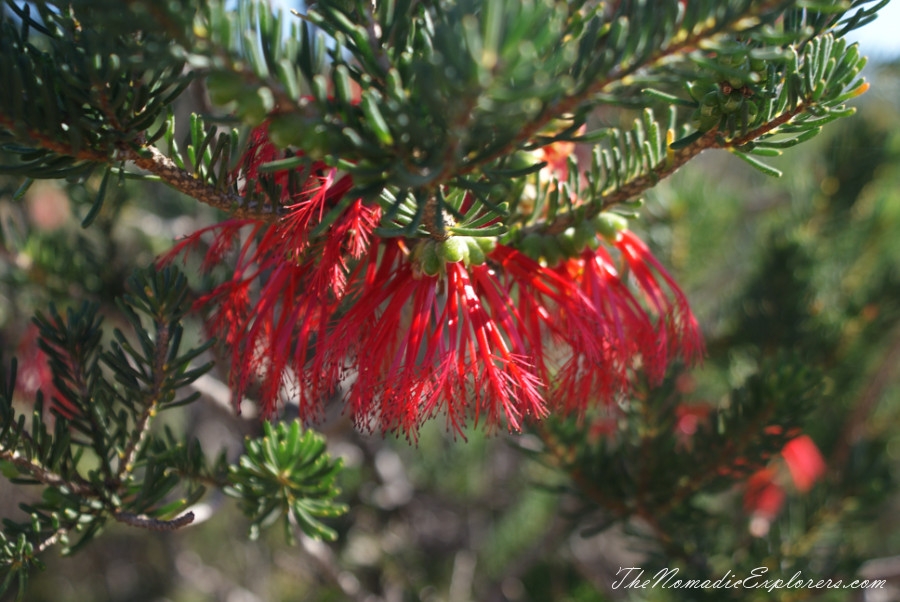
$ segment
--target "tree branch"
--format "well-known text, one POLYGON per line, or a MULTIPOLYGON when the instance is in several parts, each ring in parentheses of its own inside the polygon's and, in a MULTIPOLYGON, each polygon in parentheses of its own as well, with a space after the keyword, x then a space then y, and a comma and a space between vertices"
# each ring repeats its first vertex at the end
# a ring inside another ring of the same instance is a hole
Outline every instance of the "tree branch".
MULTIPOLYGON (((202 181, 187 171, 180 168, 168 157, 152 146, 146 146, 139 150, 129 149, 125 151, 125 158, 133 163, 138 167, 158 176, 171 187, 203 203, 239 218, 246 217, 258 217, 265 218, 268 214, 262 210, 255 210, 245 205, 241 196, 233 192, 225 190, 219 190, 202 181)), ((269 212, 273 218, 277 215, 273 212, 269 212)))
MULTIPOLYGON (((686 35, 683 40, 668 46, 649 56, 645 61, 614 70, 610 76, 601 79, 586 87, 581 93, 561 99, 557 103, 545 106, 540 115, 533 121, 523 126, 519 133, 510 143, 487 156, 481 157, 461 166, 456 175, 463 175, 474 171, 481 166, 513 152, 561 115, 572 112, 592 97, 599 95, 610 90, 638 72, 665 62, 673 56, 678 55, 698 46, 700 42, 728 30, 728 24, 714 24, 693 35, 686 35)), ((761 5, 752 17, 784 2, 778 0, 772 0, 761 5)), ((741 15, 735 18, 736 23, 752 15, 741 15)), ((676 38, 673 32, 672 39, 676 38)))
POLYGON ((22 456, 18 452, 9 450, 0 450, 0 459, 10 462, 22 473, 26 474, 45 485, 66 489, 77 496, 96 498, 100 497, 97 493, 89 484, 67 480, 62 476, 57 474, 22 456))
MULTIPOLYGON (((739 148, 763 135, 774 131, 804 111, 808 105, 803 101, 793 109, 735 139, 723 140, 717 129, 711 130, 689 145, 676 151, 670 151, 667 157, 646 173, 633 179, 606 195, 601 196, 598 202, 592 202, 585 213, 580 215, 580 219, 589 219, 614 206, 639 196, 673 174, 684 165, 705 150, 722 150, 739 148)), ((548 234, 559 234, 575 224, 575 216, 571 213, 556 215, 552 223, 540 222, 521 230, 523 236, 533 231, 548 234)))
POLYGON ((112 514, 113 518, 119 522, 135 527, 156 531, 173 531, 186 526, 193 522, 195 517, 193 512, 189 512, 172 520, 164 520, 158 519, 141 514, 137 514, 121 511, 117 511, 112 514))
POLYGON ((135 460, 146 437, 150 420, 156 413, 165 377, 165 366, 169 340, 169 332, 168 325, 157 323, 156 350, 153 367, 153 383, 142 413, 134 427, 126 447, 120 455, 120 462, 116 477, 120 482, 133 470, 135 460))

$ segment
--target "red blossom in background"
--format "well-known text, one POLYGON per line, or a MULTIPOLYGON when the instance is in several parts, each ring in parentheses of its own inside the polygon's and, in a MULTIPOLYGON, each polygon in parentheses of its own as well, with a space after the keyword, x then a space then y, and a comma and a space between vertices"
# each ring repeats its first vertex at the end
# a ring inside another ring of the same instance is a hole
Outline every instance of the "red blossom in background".
POLYGON ((42 392, 45 405, 61 416, 71 420, 82 412, 69 395, 77 395, 81 385, 72 380, 72 375, 77 374, 76 363, 69 352, 55 344, 53 340, 39 339, 40 328, 32 322, 26 330, 18 346, 16 354, 19 360, 16 382, 16 392, 28 399, 34 399, 38 391, 42 392), (41 345, 48 345, 58 356, 65 365, 66 374, 62 376, 63 380, 63 391, 59 390, 54 382, 54 376, 49 356, 41 345))
MULTIPOLYGON (((588 250, 556 267, 546 267, 507 245, 497 244, 485 262, 443 262, 437 275, 426 275, 403 239, 381 239, 373 234, 382 216, 379 208, 343 198, 353 186, 350 178, 318 161, 304 168, 305 181, 283 170, 265 175, 281 186, 283 215, 273 223, 255 219, 234 219, 198 232, 179 243, 164 260, 197 246, 206 234, 214 236, 201 264, 206 271, 221 263, 228 252, 238 252, 232 276, 199 299, 197 305, 209 308, 208 327, 229 348, 236 403, 255 386, 264 416, 274 413, 285 394, 296 397, 302 418, 312 421, 322 416, 324 401, 341 391, 346 397, 347 410, 358 426, 371 431, 415 433, 424 420, 443 413, 450 428, 460 433, 470 417, 492 429, 502 424, 513 431, 553 410, 582 413, 591 404, 609 402, 616 394, 627 392, 635 371, 644 371, 653 383, 659 382, 672 359, 695 361, 703 351, 699 331, 682 292, 642 242, 627 229, 619 233, 613 245, 621 259, 618 264, 607 249, 588 250), (347 207, 318 235, 311 234, 340 200, 347 207), (630 278, 638 291, 632 292, 626 280, 630 278)), ((284 156, 267 139, 264 126, 255 130, 236 177, 245 180, 244 193, 259 191, 259 166, 284 156)))
POLYGON ((785 493, 783 488, 777 484, 775 471, 770 468, 764 468, 755 473, 747 480, 744 498, 744 507, 755 518, 761 518, 770 522, 778 515, 785 499, 785 493))
MULTIPOLYGON (((772 466, 755 472, 747 481, 744 497, 744 507, 751 515, 751 534, 760 537, 767 534, 771 523, 779 514, 786 498, 783 482, 772 466)), ((788 442, 781 451, 781 455, 795 489, 802 494, 808 492, 816 481, 824 475, 827 466, 817 446, 808 435, 801 435, 788 442)))
POLYGON ((46 403, 50 402, 59 413, 68 418, 74 417, 78 412, 77 408, 58 391, 53 382, 53 376, 46 353, 39 347, 39 330, 36 324, 32 323, 27 328, 17 348, 16 355, 19 361, 16 382, 16 391, 27 399, 34 399, 38 391, 42 391, 46 403))
POLYGON ((801 435, 787 443, 782 450, 781 454, 787 466, 794 484, 798 491, 805 493, 810 490, 814 483, 824 474, 826 466, 819 450, 811 438, 805 435, 801 435))

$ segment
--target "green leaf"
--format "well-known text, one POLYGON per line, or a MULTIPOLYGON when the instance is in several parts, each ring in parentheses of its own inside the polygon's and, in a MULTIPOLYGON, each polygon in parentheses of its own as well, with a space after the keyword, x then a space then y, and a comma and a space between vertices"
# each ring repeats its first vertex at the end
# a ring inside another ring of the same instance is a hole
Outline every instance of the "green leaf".
POLYGON ((111 171, 111 167, 108 166, 105 171, 100 184, 96 198, 90 210, 83 220, 81 226, 84 228, 88 227, 94 220, 98 216, 104 201, 111 171))
POLYGON ((754 157, 745 153, 735 150, 731 150, 732 153, 763 173, 767 175, 780 178, 784 174, 781 171, 771 166, 760 161, 754 157))

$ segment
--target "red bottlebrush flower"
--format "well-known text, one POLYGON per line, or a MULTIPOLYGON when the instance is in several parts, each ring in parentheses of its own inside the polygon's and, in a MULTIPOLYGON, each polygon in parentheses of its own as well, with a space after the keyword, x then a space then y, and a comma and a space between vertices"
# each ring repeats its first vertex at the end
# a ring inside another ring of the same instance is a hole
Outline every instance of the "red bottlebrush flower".
POLYGON ((618 392, 627 392, 634 370, 642 370, 655 385, 661 381, 670 362, 677 356, 689 363, 699 360, 703 347, 699 328, 682 291, 642 241, 628 230, 617 232, 615 245, 622 255, 625 270, 618 269, 612 256, 601 246, 594 250, 588 248, 578 257, 564 262, 558 269, 563 277, 577 283, 596 316, 596 322, 590 332, 594 340, 591 354, 575 354, 560 376, 559 390, 564 397, 609 399, 618 392), (632 274, 646 302, 642 302, 628 287, 622 275, 626 271, 632 274))
MULTIPOLYGON (((207 327, 227 345, 231 353, 231 378, 237 406, 248 387, 258 379, 263 414, 274 413, 283 387, 294 383, 302 392, 300 414, 313 419, 321 412, 320 401, 330 393, 343 369, 340 361, 313 351, 341 302, 352 262, 362 258, 369 245, 371 234, 378 222, 380 211, 356 201, 349 204, 322 236, 311 241, 310 234, 326 214, 353 186, 348 176, 338 178, 338 171, 315 161, 307 168, 305 181, 298 181, 286 172, 275 172, 272 176, 281 187, 284 215, 272 224, 259 219, 234 219, 195 233, 177 245, 162 261, 168 261, 181 252, 197 245, 204 234, 212 231, 215 237, 204 258, 203 268, 208 270, 220 262, 225 253, 236 246, 244 235, 232 277, 198 300, 197 305, 213 307, 207 327)), ((254 130, 238 176, 247 178, 256 190, 260 164, 282 157, 265 135, 265 125, 254 130)))
MULTIPOLYGON (((699 359, 703 355, 704 346, 697 322, 691 311, 686 297, 672 277, 662 265, 652 254, 647 246, 631 231, 625 229, 618 232, 615 241, 615 247, 620 251, 625 262, 638 285, 663 324, 657 331, 660 337, 660 344, 667 361, 678 356, 690 363, 699 359)), ((662 377, 657 365, 647 366, 648 374, 662 377)))
POLYGON ((543 147, 538 150, 538 157, 543 161, 547 162, 546 170, 551 174, 556 176, 563 180, 567 178, 568 174, 568 158, 575 152, 575 143, 571 142, 557 142, 543 147))
MULTIPOLYGON (((744 499, 744 507, 751 515, 750 531, 754 535, 760 537, 766 534, 772 521, 780 512, 786 498, 784 487, 778 481, 778 475, 772 467, 755 472, 747 482, 744 499)), ((806 493, 825 472, 826 465, 815 443, 807 435, 801 435, 788 442, 782 450, 781 454, 796 489, 801 493, 806 493)))
POLYGON ((692 447, 692 438, 697 432, 702 423, 707 420, 712 410, 711 406, 705 403, 688 405, 684 404, 678 406, 675 411, 676 422, 675 423, 675 434, 679 445, 686 448, 692 447))
POLYGON ((744 498, 744 509, 753 514, 760 514, 771 520, 778 515, 785 500, 785 493, 782 487, 776 483, 776 475, 773 470, 766 468, 756 472, 747 480, 744 498))
POLYGON ((67 418, 72 418, 78 413, 78 409, 58 391, 53 382, 53 376, 46 353, 40 348, 38 341, 39 329, 33 322, 27 328, 17 348, 16 355, 19 361, 16 382, 16 391, 30 401, 34 400, 39 390, 43 393, 45 401, 51 403, 54 409, 67 418))
POLYGON ((509 247, 497 244, 483 265, 436 256, 435 240, 409 254, 401 240, 380 240, 373 235, 381 217, 379 209, 345 197, 353 182, 320 162, 311 162, 301 170, 260 174, 260 165, 283 157, 269 141, 264 126, 255 130, 236 177, 244 180, 244 192, 254 195, 263 189, 258 178, 272 178, 283 194, 277 206, 282 215, 274 224, 255 219, 232 220, 197 233, 177 245, 167 259, 197 244, 210 231, 215 237, 202 263, 209 270, 231 249, 239 250, 233 275, 197 302, 212 307, 207 326, 231 349, 231 381, 237 398, 257 383, 263 415, 273 413, 285 392, 298 396, 300 416, 312 420, 322 415, 322 402, 340 388, 346 389, 348 408, 357 424, 370 430, 403 431, 412 436, 425 419, 441 412, 458 433, 469 415, 493 428, 501 424, 518 431, 526 417, 542 417, 550 407, 582 413, 588 404, 628 389, 631 373, 642 363, 654 381, 660 379, 668 361, 677 355, 691 361, 702 347, 684 295, 638 239, 625 231, 616 243, 647 302, 642 302, 627 287, 606 250, 590 251, 560 268, 550 269, 509 247), (425 264, 417 251, 428 248, 439 265, 425 264))
POLYGON ((269 226, 258 241, 248 237, 233 277, 199 302, 205 304, 212 303, 217 309, 210 320, 211 328, 222 336, 231 347, 233 384, 240 395, 258 377, 261 381, 260 396, 264 414, 270 414, 275 410, 280 390, 290 382, 292 370, 300 396, 301 415, 312 418, 319 414, 321 400, 331 393, 343 369, 342 359, 325 354, 322 344, 330 320, 342 301, 350 268, 348 261, 358 259, 377 221, 378 210, 364 206, 358 201, 351 204, 328 231, 325 239, 307 243, 305 235, 295 233, 291 217, 269 226), (249 292, 250 283, 260 288, 251 303, 249 292))
POLYGON ((453 428, 460 433, 469 412, 492 428, 505 422, 511 430, 519 430, 523 417, 544 415, 544 383, 534 370, 534 340, 524 331, 520 319, 505 297, 506 292, 493 270, 486 265, 465 267, 461 262, 447 264, 445 276, 424 276, 415 272, 396 241, 386 241, 379 262, 370 261, 363 285, 346 314, 337 320, 332 337, 323 345, 339 356, 353 358, 357 374, 349 395, 350 409, 359 424, 372 430, 415 432, 423 420, 442 411, 453 428))
MULTIPOLYGON (((516 250, 498 244, 490 258, 498 262, 507 279, 510 297, 516 297, 515 310, 527 334, 529 345, 533 348, 537 372, 545 382, 560 381, 577 374, 580 383, 588 382, 580 369, 588 366, 595 368, 603 364, 604 343, 601 333, 604 318, 591 303, 591 299, 579 290, 577 281, 555 270, 548 269, 516 250)), ((581 411, 594 399, 587 394, 571 394, 553 395, 558 406, 565 411, 581 411)))
POLYGON ((826 466, 819 450, 811 438, 805 435, 801 435, 786 444, 781 453, 791 475, 794 484, 800 492, 807 492, 818 479, 824 474, 826 466))
POLYGON ((657 341, 654 330, 654 323, 621 279, 609 254, 601 247, 594 251, 586 250, 580 258, 566 262, 562 267, 572 280, 579 283, 584 294, 589 300, 598 317, 594 332, 601 346, 601 355, 596 366, 582 366, 578 370, 572 363, 563 380, 563 389, 568 396, 592 396, 604 398, 627 388, 629 373, 636 359, 642 358, 645 363, 655 365, 657 341))

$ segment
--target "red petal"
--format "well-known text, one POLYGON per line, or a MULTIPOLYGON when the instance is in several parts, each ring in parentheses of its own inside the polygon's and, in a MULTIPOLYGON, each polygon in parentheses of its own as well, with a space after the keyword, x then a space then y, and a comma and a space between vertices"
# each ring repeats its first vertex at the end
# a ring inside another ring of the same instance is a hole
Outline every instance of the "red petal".
POLYGON ((785 445, 781 452, 795 485, 800 492, 807 492, 813 485, 825 472, 826 464, 818 448, 809 436, 803 435, 792 440, 785 445))

